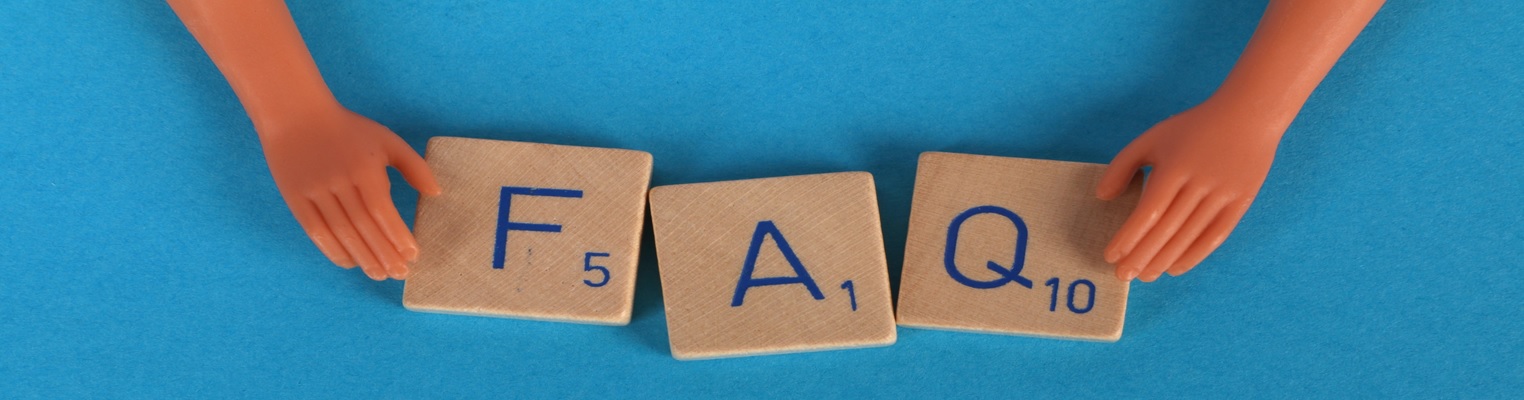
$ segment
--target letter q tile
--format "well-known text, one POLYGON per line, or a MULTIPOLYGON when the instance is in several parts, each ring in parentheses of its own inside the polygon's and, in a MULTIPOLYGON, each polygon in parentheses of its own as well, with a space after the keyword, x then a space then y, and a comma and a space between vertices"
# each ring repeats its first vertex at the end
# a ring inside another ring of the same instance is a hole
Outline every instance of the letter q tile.
POLYGON ((1135 206, 1140 191, 1137 183, 1118 199, 1102 202, 1093 192, 1105 165, 1042 160, 931 152, 922 154, 918 167, 899 298, 898 323, 904 326, 1104 341, 1118 341, 1122 332, 1129 284, 1115 278, 1113 266, 1103 261, 1102 250, 1135 206))

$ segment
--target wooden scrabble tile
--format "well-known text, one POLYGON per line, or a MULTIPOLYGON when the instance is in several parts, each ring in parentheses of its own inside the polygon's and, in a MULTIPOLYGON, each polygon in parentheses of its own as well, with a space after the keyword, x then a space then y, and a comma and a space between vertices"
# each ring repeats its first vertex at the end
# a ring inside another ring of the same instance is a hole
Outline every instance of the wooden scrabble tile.
POLYGON ((930 152, 920 155, 899 297, 898 323, 905 326, 1105 341, 1119 340, 1122 331, 1129 283, 1116 279, 1113 266, 1103 260, 1103 248, 1134 208, 1140 191, 1137 184, 1118 200, 1101 201, 1093 193, 1105 165, 1054 161, 930 152))
POLYGON ((872 175, 862 172, 853 172, 654 187, 649 196, 672 353, 678 360, 891 345, 896 337, 878 209, 872 175))
POLYGON ((647 190, 652 169, 652 155, 638 151, 457 138, 439 137, 429 141, 426 158, 445 192, 441 196, 420 198, 414 231, 422 251, 410 277, 406 280, 403 301, 408 310, 620 325, 629 323, 647 190))

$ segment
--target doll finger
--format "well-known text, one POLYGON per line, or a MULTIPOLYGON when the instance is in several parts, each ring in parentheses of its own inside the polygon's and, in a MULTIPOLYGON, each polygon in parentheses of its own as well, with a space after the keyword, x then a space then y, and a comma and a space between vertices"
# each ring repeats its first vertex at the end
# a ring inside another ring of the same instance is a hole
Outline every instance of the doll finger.
POLYGON ((324 193, 313 198, 313 202, 323 214, 324 218, 346 250, 358 263, 363 271, 371 280, 384 280, 386 276, 385 269, 379 263, 364 241, 353 227, 347 214, 339 203, 337 198, 330 193, 324 193))
POLYGON ((1096 187, 1097 197, 1106 200, 1111 200, 1122 194, 1132 180, 1137 179, 1138 171, 1145 163, 1143 146, 1136 141, 1122 150, 1111 162, 1102 174, 1096 187))
POLYGON ((1200 204, 1208 192, 1198 187, 1184 188, 1160 220, 1149 231, 1145 237, 1118 265, 1146 282, 1152 282, 1158 275, 1157 273, 1150 275, 1144 269, 1157 254, 1167 241, 1175 235, 1186 220, 1200 204))
POLYGON ((405 279, 408 271, 405 262, 368 213, 364 204, 355 188, 351 187, 334 191, 341 205, 365 243, 389 276, 395 279, 405 279))
POLYGON ((1107 262, 1114 264, 1133 251, 1133 249, 1149 230, 1158 222, 1184 185, 1184 179, 1170 176, 1155 172, 1145 185, 1142 196, 1137 206, 1106 247, 1104 255, 1107 262))
POLYGON ((1180 257, 1185 251, 1201 234, 1227 204, 1227 198, 1223 196, 1208 196, 1196 210, 1192 212, 1178 232, 1174 234, 1160 251, 1148 264, 1141 275, 1148 280, 1155 280, 1178 261, 1180 257))
POLYGON ((296 218, 308 236, 318 248, 330 261, 339 266, 347 269, 355 266, 353 259, 339 242, 324 220, 321 213, 311 201, 305 198, 300 198, 294 201, 288 201, 288 205, 296 218))
POLYGON ((398 169, 408 183, 424 195, 433 196, 441 194, 442 190, 426 161, 409 145, 399 137, 394 136, 388 147, 390 164, 398 169))
POLYGON ((1180 259, 1169 268, 1168 273, 1175 276, 1182 275, 1197 266, 1223 243, 1247 211, 1248 203, 1230 205, 1215 217, 1212 222, 1184 253, 1180 259))
POLYGON ((380 224, 381 229, 385 236, 399 254, 407 261, 416 261, 420 247, 402 219, 392 200, 389 189, 385 183, 380 185, 363 183, 360 189, 361 199, 372 219, 380 224))

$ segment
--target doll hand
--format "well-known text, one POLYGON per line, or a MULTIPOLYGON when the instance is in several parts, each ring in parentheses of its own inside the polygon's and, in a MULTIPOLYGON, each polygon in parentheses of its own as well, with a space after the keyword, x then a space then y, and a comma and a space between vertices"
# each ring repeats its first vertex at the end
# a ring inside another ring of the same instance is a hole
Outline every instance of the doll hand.
POLYGON ((1097 195, 1106 201, 1115 198, 1125 190, 1139 168, 1148 165, 1152 166, 1139 204, 1104 251, 1105 260, 1116 265, 1118 279, 1129 280, 1136 277, 1150 283, 1166 272, 1178 276, 1192 269, 1223 242, 1252 203, 1270 168, 1279 139, 1287 124, 1274 122, 1248 107, 1232 108, 1209 101, 1159 123, 1140 136, 1118 154, 1104 173, 1097 187, 1097 195))
POLYGON ((357 264, 373 280, 404 279, 408 274, 408 262, 416 260, 420 249, 391 200, 389 180, 385 170, 388 164, 399 169, 407 181, 425 195, 438 195, 441 190, 427 164, 408 144, 384 126, 339 106, 327 111, 315 112, 296 118, 271 122, 258 127, 268 164, 279 190, 302 227, 324 255, 340 267, 351 268, 357 264))

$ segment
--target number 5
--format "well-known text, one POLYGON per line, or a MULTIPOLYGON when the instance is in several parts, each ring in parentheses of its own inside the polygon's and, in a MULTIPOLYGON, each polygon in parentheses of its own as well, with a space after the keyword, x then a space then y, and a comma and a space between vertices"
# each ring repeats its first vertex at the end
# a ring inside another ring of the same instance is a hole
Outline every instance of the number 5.
POLYGON ((601 287, 607 284, 610 279, 610 272, 606 267, 592 264, 592 259, 595 257, 610 257, 610 253, 603 253, 589 252, 585 254, 584 265, 584 271, 599 271, 602 275, 602 280, 595 282, 586 279, 582 282, 591 287, 601 287))

